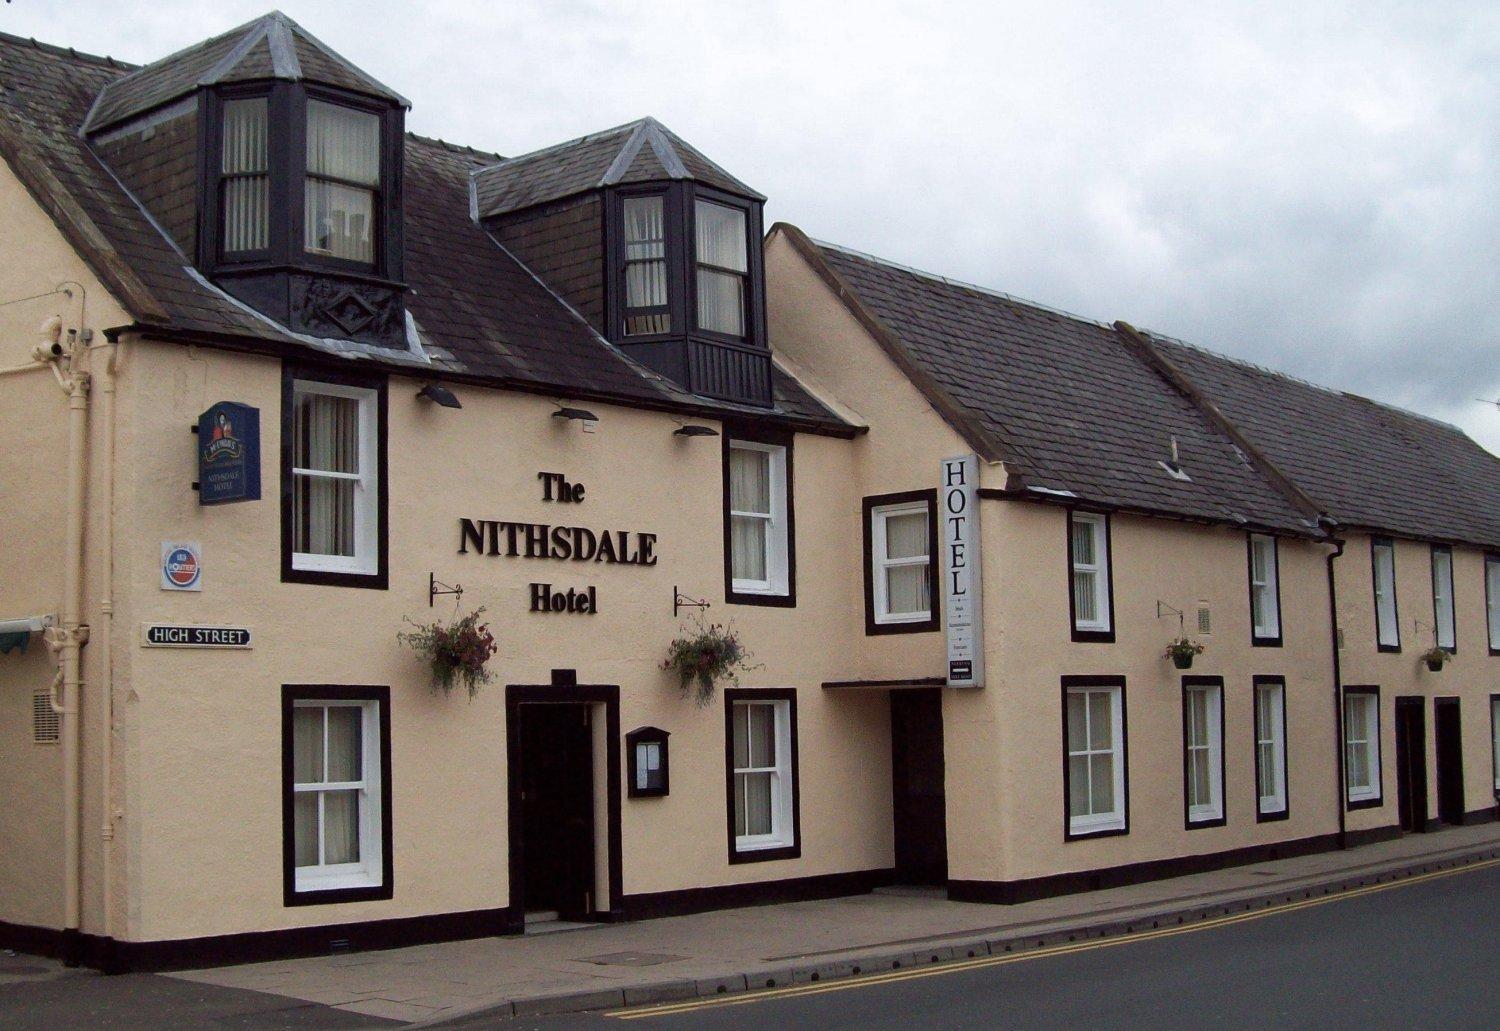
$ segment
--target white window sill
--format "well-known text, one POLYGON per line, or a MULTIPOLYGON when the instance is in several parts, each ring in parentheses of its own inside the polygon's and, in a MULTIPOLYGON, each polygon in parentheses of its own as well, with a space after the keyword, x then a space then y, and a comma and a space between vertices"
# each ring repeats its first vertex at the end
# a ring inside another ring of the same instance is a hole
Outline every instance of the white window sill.
POLYGON ((1080 836, 1110 831, 1118 831, 1126 829, 1123 814, 1107 814, 1102 816, 1070 818, 1069 833, 1075 836, 1080 836))
POLYGON ((735 849, 737 853, 761 851, 772 849, 790 847, 793 843, 790 839, 781 837, 755 836, 753 837, 740 837, 736 839, 735 849))
POLYGON ((302 553, 294 553, 292 559, 292 570, 304 572, 327 572, 357 575, 375 575, 377 571, 374 562, 353 558, 302 553))
POLYGON ((1348 795, 1348 801, 1352 803, 1378 800, 1380 796, 1378 792, 1372 789, 1355 792, 1351 791, 1348 795))
POLYGON ((1074 627, 1076 631, 1083 632, 1110 632, 1111 626, 1107 623, 1098 622, 1090 623, 1075 621, 1074 627))
POLYGON ((348 867, 322 870, 300 869, 296 872, 294 891, 298 894, 352 888, 379 887, 382 882, 381 877, 362 866, 348 867))
POLYGON ((1285 801, 1280 799, 1272 800, 1261 799, 1258 805, 1258 813, 1263 816, 1272 815, 1278 815, 1284 813, 1287 807, 1285 801))
POLYGON ((1188 820, 1189 824, 1196 824, 1216 821, 1223 818, 1222 810, 1199 807, 1188 810, 1188 820))
POLYGON ((908 613, 877 615, 874 622, 878 625, 897 625, 909 623, 924 622, 932 618, 931 612, 917 612, 915 613, 908 613))
POLYGON ((750 581, 736 580, 732 582, 732 593, 741 594, 771 596, 785 596, 788 592, 785 586, 775 585, 761 581, 750 581))

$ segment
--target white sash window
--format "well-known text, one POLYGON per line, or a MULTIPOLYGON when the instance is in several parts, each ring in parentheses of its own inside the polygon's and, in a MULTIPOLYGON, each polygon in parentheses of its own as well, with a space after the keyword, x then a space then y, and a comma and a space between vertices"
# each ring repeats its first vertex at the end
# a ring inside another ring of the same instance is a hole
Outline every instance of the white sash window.
POLYGON ((1253 635, 1256 642, 1279 641, 1281 636, 1277 551, 1277 540, 1273 537, 1258 534, 1250 536, 1250 580, 1253 635))
POLYGON ((873 508, 871 514, 871 559, 873 567, 874 618, 876 623, 885 624, 926 621, 931 618, 929 507, 925 500, 873 508))
POLYGON ((293 387, 292 452, 292 564, 298 570, 373 574, 378 571, 378 496, 377 393, 375 389, 299 380, 293 387))
POLYGON ((697 320, 698 328, 736 337, 746 336, 746 304, 748 277, 747 221, 744 211, 706 200, 697 200, 695 206, 697 279, 697 320))
POLYGON ((1120 687, 1106 686, 1068 687, 1065 697, 1065 725, 1067 744, 1067 803, 1070 835, 1125 830, 1125 763, 1123 721, 1123 692, 1120 687))
POLYGON ((1106 517, 1102 514, 1076 512, 1071 515, 1070 536, 1073 618, 1075 631, 1108 632, 1112 629, 1110 606, 1109 561, 1106 517))
POLYGON ((1287 791, 1285 717, 1285 686, 1279 682, 1266 681, 1256 683, 1254 691, 1258 812, 1262 817, 1283 814, 1287 812, 1287 791))
POLYGON ((1393 542, 1379 539, 1372 542, 1372 571, 1376 611, 1377 633, 1377 642, 1380 647, 1390 649, 1399 649, 1400 643, 1393 542))
POLYGON ((729 540, 732 588, 735 593, 782 595, 788 594, 788 539, 786 447, 743 441, 731 441, 728 452, 729 540))
POLYGON ((1349 803, 1364 802, 1379 802, 1381 795, 1378 695, 1372 692, 1349 690, 1345 696, 1345 734, 1347 795, 1349 803))
POLYGON ((382 828, 378 702, 297 700, 292 711, 293 860, 296 891, 375 886, 382 883, 382 828))
POLYGON ((1456 646, 1456 637, 1453 586, 1452 552, 1450 548, 1434 546, 1431 553, 1433 595, 1437 646, 1452 651, 1456 646))
POLYGON ((1217 685, 1192 685, 1184 688, 1184 714, 1187 817, 1189 823, 1220 822, 1224 817, 1222 750, 1222 687, 1217 685))
POLYGON ((375 263, 377 193, 380 182, 380 119, 377 114, 315 100, 307 101, 304 247, 308 252, 366 264, 375 263))
POLYGON ((734 838, 736 852, 789 846, 794 843, 793 826, 793 774, 790 761, 792 751, 789 700, 732 701, 732 771, 734 798, 734 838))

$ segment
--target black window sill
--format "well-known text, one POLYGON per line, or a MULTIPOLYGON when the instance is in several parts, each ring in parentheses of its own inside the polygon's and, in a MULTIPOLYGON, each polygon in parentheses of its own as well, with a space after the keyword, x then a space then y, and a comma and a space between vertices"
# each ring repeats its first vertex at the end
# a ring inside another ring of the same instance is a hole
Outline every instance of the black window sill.
POLYGON ((1069 842, 1128 835, 1129 831, 1128 827, 1076 832, 1065 830, 1064 840, 1069 842))
POLYGON ((1074 628, 1071 635, 1072 641, 1076 643, 1115 643, 1115 632, 1111 630, 1082 630, 1074 628))
POLYGON ((1213 828, 1223 827, 1227 825, 1227 816, 1221 816, 1214 818, 1197 820, 1185 819, 1184 824, 1186 830, 1191 831, 1213 828))
POLYGON ((800 858, 800 844, 742 851, 731 848, 728 859, 731 865, 800 858))
POLYGON ((923 620, 915 621, 886 623, 872 622, 866 625, 866 636, 874 636, 934 632, 940 630, 938 618, 934 616, 923 620))
POLYGON ((393 898, 393 887, 387 879, 386 883, 368 886, 291 891, 284 893, 284 903, 286 907, 387 900, 393 898))
POLYGON ((795 607, 796 603, 795 593, 764 594, 728 591, 725 596, 726 604, 778 607, 795 607))
POLYGON ((304 570, 292 568, 283 570, 281 579, 283 583, 296 583, 381 590, 388 590, 388 576, 386 572, 372 573, 354 573, 327 571, 304 570))
POLYGON ((1278 648, 1283 647, 1283 638, 1279 636, 1274 637, 1252 637, 1252 647, 1257 647, 1278 648))
POLYGON ((1263 823, 1283 821, 1289 819, 1289 809, 1284 808, 1283 810, 1270 812, 1262 812, 1257 809, 1257 823, 1263 823))
POLYGON ((1346 811, 1352 811, 1379 808, 1383 805, 1383 797, 1375 797, 1375 798, 1352 801, 1346 801, 1346 811))

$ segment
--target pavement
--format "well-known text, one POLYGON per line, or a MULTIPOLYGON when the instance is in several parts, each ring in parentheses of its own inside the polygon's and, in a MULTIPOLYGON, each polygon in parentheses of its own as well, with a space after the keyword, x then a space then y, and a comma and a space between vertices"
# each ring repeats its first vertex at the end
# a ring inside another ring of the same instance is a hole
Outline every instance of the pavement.
MULTIPOLYGON (((845 898, 745 908, 622 924, 593 925, 547 934, 491 938, 125 978, 51 972, 14 978, 16 987, 34 990, 38 1016, 45 1012, 48 980, 69 975, 68 994, 75 1008, 94 991, 121 993, 109 985, 137 979, 174 983, 133 989, 145 1001, 152 992, 181 1004, 176 992, 197 990, 175 1025, 219 1021, 211 1007, 247 1016, 226 1021, 247 1026, 372 1026, 393 1022, 426 1026, 587 1011, 732 993, 1028 950, 1198 921, 1500 857, 1500 824, 1491 823, 1402 838, 1372 845, 1007 906, 948 901, 940 890, 891 889, 845 898), (193 1006, 201 1007, 204 1020, 192 1018, 193 1006)), ((49 970, 46 961, 0 955, 0 998, 15 990, 4 975, 5 963, 49 970)), ((9 1011, 7 997, 0 1004, 0 1024, 9 1011)), ((76 1027, 87 1019, 51 1024, 76 1027)))

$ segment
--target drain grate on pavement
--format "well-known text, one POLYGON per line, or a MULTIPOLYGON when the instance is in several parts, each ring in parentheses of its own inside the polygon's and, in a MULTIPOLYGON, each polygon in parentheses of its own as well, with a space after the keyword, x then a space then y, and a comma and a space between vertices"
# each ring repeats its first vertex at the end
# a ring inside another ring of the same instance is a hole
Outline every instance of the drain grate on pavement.
POLYGON ((675 955, 628 951, 583 958, 579 961, 599 965, 613 965, 639 967, 644 967, 683 960, 687 957, 675 955))

